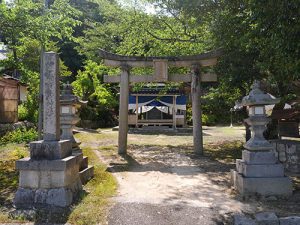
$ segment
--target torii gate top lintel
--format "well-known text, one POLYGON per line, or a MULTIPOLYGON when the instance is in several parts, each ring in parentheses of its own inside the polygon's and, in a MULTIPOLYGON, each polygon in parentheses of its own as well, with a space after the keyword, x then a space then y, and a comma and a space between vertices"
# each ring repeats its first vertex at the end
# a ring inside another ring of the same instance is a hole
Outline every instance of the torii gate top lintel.
POLYGON ((198 64, 202 66, 211 66, 216 64, 218 58, 221 54, 223 50, 219 49, 204 53, 196 55, 186 56, 159 56, 157 57, 129 56, 120 55, 108 52, 100 48, 99 52, 99 56, 104 59, 104 64, 108 66, 116 67, 120 67, 126 65, 132 67, 152 67, 154 62, 161 61, 167 62, 171 66, 180 67, 191 66, 195 64, 198 64))
MULTIPOLYGON (((189 74, 184 75, 178 74, 168 74, 168 66, 179 67, 192 67, 193 70, 195 66, 200 67, 211 66, 216 65, 218 57, 222 55, 222 50, 220 49, 196 55, 186 56, 162 56, 154 57, 132 56, 128 56, 120 55, 108 52, 104 50, 100 49, 99 52, 99 56, 104 59, 104 65, 112 67, 121 67, 122 70, 129 70, 133 67, 154 67, 154 75, 130 75, 130 83, 146 82, 191 82, 191 75, 189 74)), ((201 82, 216 82, 217 78, 216 74, 210 73, 202 73, 201 76, 201 82)), ((120 76, 104 76, 104 82, 109 83, 120 83, 120 76)))

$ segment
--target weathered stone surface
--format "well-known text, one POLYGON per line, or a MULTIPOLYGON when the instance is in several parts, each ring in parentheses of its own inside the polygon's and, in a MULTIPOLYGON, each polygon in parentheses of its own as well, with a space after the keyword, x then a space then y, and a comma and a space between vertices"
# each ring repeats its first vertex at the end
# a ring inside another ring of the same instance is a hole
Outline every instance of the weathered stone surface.
POLYGON ((33 159, 39 159, 37 160, 46 159, 53 160, 57 159, 61 159, 70 156, 72 153, 72 145, 71 141, 67 140, 53 141, 45 141, 41 140, 43 141, 35 141, 30 143, 30 157, 33 159))
POLYGON ((241 159, 237 159, 236 162, 236 171, 241 174, 243 171, 243 165, 242 164, 246 163, 241 159))
POLYGON ((250 178, 244 177, 240 174, 236 173, 236 183, 235 185, 238 192, 243 195, 251 195, 272 196, 290 196, 292 193, 292 184, 291 180, 287 177, 283 177, 263 178, 250 178))
POLYGON ((274 151, 276 156, 280 162, 282 162, 287 172, 288 171, 298 173, 300 172, 300 143, 299 141, 289 140, 272 140, 271 142, 277 147, 272 151, 274 151))
POLYGON ((300 217, 298 216, 291 216, 289 217, 280 218, 279 220, 280 222, 280 225, 299 225, 300 223, 300 217))
POLYGON ((277 160, 274 153, 270 151, 252 151, 244 150, 242 153, 242 159, 248 164, 274 164, 278 161, 277 160))
POLYGON ((256 225, 256 224, 254 220, 243 215, 234 215, 234 225, 256 225))
POLYGON ((82 170, 88 167, 88 157, 86 156, 84 156, 80 164, 80 170, 82 170))
POLYGON ((59 98, 60 94, 59 83, 59 66, 58 55, 54 52, 45 52, 43 58, 44 56, 43 63, 43 140, 48 141, 56 141, 60 140, 60 105, 59 98))
POLYGON ((287 144, 286 147, 286 151, 288 154, 292 154, 296 153, 296 149, 297 149, 296 145, 291 144, 287 144))
POLYGON ((45 204, 47 201, 47 189, 38 189, 37 191, 36 189, 35 195, 34 202, 40 204, 45 204))
POLYGON ((16 161, 16 168, 19 170, 45 170, 45 171, 49 170, 58 171, 65 170, 71 167, 74 167, 77 163, 78 158, 82 156, 80 155, 73 155, 75 156, 70 156, 62 159, 54 160, 33 160, 28 157, 16 161))
POLYGON ((243 174, 244 177, 283 177, 284 175, 284 168, 282 164, 247 164, 241 160, 242 161, 237 162, 237 169, 238 173, 243 174))
POLYGON ((45 207, 51 205, 49 206, 67 207, 71 205, 74 199, 74 196, 77 194, 80 189, 71 188, 67 187, 62 188, 42 189, 19 188, 16 195, 14 199, 14 203, 17 209, 30 209, 39 206, 43 206, 45 207))
MULTIPOLYGON (((256 115, 258 114, 252 115, 250 113, 250 117, 244 120, 245 122, 251 126, 251 137, 244 145, 245 148, 249 150, 259 151, 266 150, 271 150, 273 147, 271 143, 264 138, 263 133, 266 129, 266 124, 270 121, 270 117, 268 119, 264 113, 264 109, 262 107, 262 114, 256 115)), ((257 109, 257 107, 254 107, 249 109, 250 112, 257 109)))
POLYGON ((73 194, 71 190, 64 188, 60 188, 58 189, 51 189, 48 191, 46 203, 50 205, 53 205, 63 207, 65 207, 70 206, 73 200, 73 194))
POLYGON ((80 179, 82 183, 82 184, 86 184, 94 175, 94 167, 92 166, 88 166, 88 167, 79 172, 80 179))
POLYGON ((79 177, 79 164, 76 163, 76 157, 72 156, 62 162, 58 162, 58 160, 52 160, 35 161, 32 163, 26 163, 30 162, 29 158, 27 162, 23 160, 24 163, 23 168, 26 168, 20 170, 19 181, 19 187, 26 188, 33 188, 35 189, 40 188, 44 189, 65 187, 73 184, 79 177), (58 168, 52 169, 56 165, 60 165, 58 166, 62 168, 59 171, 58 168), (42 164, 43 161, 45 165, 42 164))
POLYGON ((275 213, 271 212, 261 212, 263 213, 259 213, 255 215, 255 219, 258 225, 279 225, 279 220, 275 213))
POLYGON ((32 202, 34 202, 35 192, 35 191, 31 189, 19 188, 18 189, 15 195, 14 202, 14 203, 17 208, 21 208, 26 209, 30 208, 32 202))
POLYGON ((280 151, 278 154, 279 160, 281 162, 285 162, 287 158, 286 157, 286 153, 284 151, 280 151))

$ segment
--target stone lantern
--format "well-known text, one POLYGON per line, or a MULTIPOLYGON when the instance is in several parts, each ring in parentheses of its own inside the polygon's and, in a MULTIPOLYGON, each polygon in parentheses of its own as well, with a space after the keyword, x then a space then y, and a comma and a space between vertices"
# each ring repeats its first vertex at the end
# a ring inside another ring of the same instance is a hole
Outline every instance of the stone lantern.
POLYGON ((87 101, 83 101, 79 100, 79 98, 73 94, 73 90, 71 85, 69 84, 64 84, 62 92, 60 98, 60 117, 61 135, 61 139, 64 140, 71 140, 72 144, 72 148, 73 152, 76 151, 80 151, 79 147, 80 143, 76 142, 76 141, 73 135, 73 130, 75 126, 79 121, 80 120, 77 112, 80 107, 87 104, 87 101))
POLYGON ((268 197, 269 196, 288 196, 292 194, 292 183, 290 179, 284 175, 284 167, 277 159, 272 151, 273 146, 264 138, 263 133, 266 129, 266 126, 270 120, 266 114, 265 106, 275 104, 279 102, 279 100, 266 93, 261 90, 259 82, 255 81, 249 94, 243 98, 241 105, 249 108, 249 117, 244 121, 249 124, 252 133, 251 137, 244 145, 245 149, 242 153, 242 159, 238 159, 236 162, 236 170, 232 171, 232 179, 236 190, 241 194, 245 196, 251 196, 251 195, 268 197))

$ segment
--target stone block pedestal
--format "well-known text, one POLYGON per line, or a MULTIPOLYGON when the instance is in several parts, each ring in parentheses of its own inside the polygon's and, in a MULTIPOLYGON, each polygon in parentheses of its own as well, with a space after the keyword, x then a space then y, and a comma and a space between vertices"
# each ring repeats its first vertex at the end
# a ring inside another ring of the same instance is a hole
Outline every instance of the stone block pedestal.
POLYGON ((247 196, 281 196, 286 197, 292 195, 292 183, 290 179, 284 175, 284 168, 282 164, 278 162, 276 158, 274 153, 270 151, 253 151, 243 150, 242 160, 237 160, 236 165, 236 170, 232 171, 232 176, 235 189, 242 195, 247 196))
POLYGON ((16 168, 20 171, 19 182, 19 187, 15 196, 14 203, 17 208, 30 208, 40 206, 45 206, 49 205, 53 206, 66 207, 72 203, 76 195, 82 188, 82 184, 79 175, 79 166, 78 162, 80 157, 83 158, 81 154, 76 156, 70 156, 62 159, 52 160, 35 160, 28 158, 21 159, 16 162, 16 168))
POLYGON ((50 141, 40 140, 42 141, 38 141, 30 142, 30 158, 38 160, 43 159, 54 160, 64 158, 71 155, 72 153, 72 142, 68 140, 50 141))

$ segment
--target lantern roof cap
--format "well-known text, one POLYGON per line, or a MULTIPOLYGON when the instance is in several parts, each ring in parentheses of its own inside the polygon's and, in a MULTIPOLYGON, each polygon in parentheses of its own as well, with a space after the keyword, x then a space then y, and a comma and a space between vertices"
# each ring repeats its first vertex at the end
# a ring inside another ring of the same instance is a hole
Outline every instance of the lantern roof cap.
POLYGON ((63 84, 63 88, 60 96, 60 100, 62 104, 73 104, 86 105, 87 103, 87 101, 83 101, 79 99, 79 97, 74 95, 73 92, 73 86, 72 88, 71 84, 67 83, 68 84, 63 84))
POLYGON ((278 98, 276 98, 268 93, 266 93, 260 89, 260 82, 255 80, 252 86, 252 89, 249 94, 242 99, 242 101, 241 105, 244 106, 264 105, 270 105, 278 103, 281 100, 278 98))

